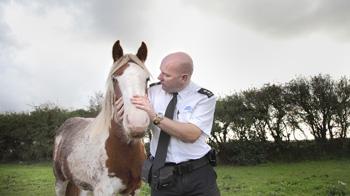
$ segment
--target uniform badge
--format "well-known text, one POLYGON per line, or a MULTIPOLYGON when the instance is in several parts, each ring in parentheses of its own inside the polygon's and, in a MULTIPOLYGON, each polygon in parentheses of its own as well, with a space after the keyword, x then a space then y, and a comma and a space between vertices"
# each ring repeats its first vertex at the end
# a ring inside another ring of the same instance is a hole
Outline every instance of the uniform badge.
POLYGON ((149 85, 149 87, 156 86, 156 85, 160 85, 162 83, 160 82, 155 82, 157 83, 153 83, 149 85))
POLYGON ((214 95, 211 91, 204 88, 202 88, 198 90, 198 93, 203 94, 208 96, 208 98, 212 97, 214 95))
POLYGON ((190 106, 186 106, 184 109, 184 111, 191 112, 192 111, 192 107, 190 106))

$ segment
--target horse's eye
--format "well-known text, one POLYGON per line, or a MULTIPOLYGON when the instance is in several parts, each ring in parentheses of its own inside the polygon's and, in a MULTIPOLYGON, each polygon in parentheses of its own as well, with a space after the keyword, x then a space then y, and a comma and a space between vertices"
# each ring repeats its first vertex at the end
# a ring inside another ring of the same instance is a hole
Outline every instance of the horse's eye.
POLYGON ((150 80, 149 76, 146 80, 146 82, 149 82, 150 80))

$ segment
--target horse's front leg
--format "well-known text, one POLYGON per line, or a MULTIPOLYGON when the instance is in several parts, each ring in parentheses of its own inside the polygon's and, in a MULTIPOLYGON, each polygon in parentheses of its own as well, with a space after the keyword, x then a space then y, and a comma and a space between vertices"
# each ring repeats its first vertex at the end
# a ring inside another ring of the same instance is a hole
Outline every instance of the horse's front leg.
POLYGON ((56 180, 55 184, 55 188, 56 196, 64 196, 66 192, 68 181, 66 181, 56 180))
POLYGON ((136 189, 134 193, 127 194, 123 194, 120 196, 139 196, 140 194, 140 189, 137 189, 137 191, 136 189))

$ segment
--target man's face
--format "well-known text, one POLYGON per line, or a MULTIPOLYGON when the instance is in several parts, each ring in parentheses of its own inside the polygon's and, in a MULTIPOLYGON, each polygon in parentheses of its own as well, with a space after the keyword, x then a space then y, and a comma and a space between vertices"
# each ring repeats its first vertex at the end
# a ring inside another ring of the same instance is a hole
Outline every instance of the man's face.
POLYGON ((160 71, 161 71, 160 75, 158 77, 162 85, 163 90, 164 90, 169 93, 177 92, 181 90, 185 84, 185 82, 183 79, 183 77, 179 70, 177 70, 177 66, 175 64, 167 63, 163 63, 160 67, 160 71))

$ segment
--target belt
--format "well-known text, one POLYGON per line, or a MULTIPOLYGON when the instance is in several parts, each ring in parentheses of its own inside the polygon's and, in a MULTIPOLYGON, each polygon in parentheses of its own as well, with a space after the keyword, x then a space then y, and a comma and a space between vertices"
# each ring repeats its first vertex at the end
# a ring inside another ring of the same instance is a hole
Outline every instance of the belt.
POLYGON ((195 170, 200 168, 208 164, 209 164, 209 160, 208 160, 207 156, 203 156, 203 157, 198 159, 192 160, 187 161, 176 164, 177 163, 165 163, 165 166, 173 166, 174 168, 174 174, 178 175, 182 175, 190 173, 195 170))

